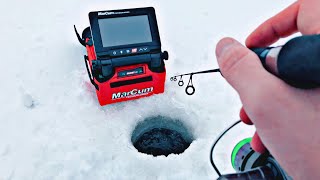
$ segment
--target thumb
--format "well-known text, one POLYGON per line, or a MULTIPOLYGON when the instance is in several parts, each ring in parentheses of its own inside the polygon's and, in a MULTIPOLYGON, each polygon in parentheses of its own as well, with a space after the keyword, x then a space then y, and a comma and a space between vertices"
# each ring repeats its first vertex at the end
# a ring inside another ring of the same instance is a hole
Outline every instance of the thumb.
POLYGON ((260 94, 259 91, 264 89, 275 83, 275 77, 264 69, 257 55, 253 52, 235 40, 231 38, 223 38, 218 44, 216 48, 216 54, 220 69, 224 77, 239 94, 242 100, 247 100, 251 99, 250 96, 260 94))

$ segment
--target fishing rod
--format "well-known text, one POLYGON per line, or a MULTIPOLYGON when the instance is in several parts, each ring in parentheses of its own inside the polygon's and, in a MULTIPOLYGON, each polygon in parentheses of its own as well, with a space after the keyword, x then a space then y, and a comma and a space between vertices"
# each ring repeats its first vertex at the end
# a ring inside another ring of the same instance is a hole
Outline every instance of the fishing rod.
MULTIPOLYGON (((294 87, 302 89, 311 89, 320 87, 320 50, 320 34, 318 35, 308 35, 297 37, 291 40, 284 45, 276 47, 254 48, 251 49, 259 58, 264 68, 274 75, 278 77, 288 84, 294 87)), ((178 85, 183 87, 184 83, 182 77, 188 75, 190 75, 188 86, 186 88, 186 95, 192 95, 195 93, 195 89, 192 83, 192 76, 196 74, 200 74, 220 72, 221 73, 219 69, 210 70, 183 74, 171 77, 171 81, 177 81, 177 77, 181 76, 178 85)))
MULTIPOLYGON (((255 53, 256 53, 265 69, 285 82, 293 87, 301 89, 314 89, 320 87, 320 35, 308 35, 295 38, 291 40, 282 46, 274 47, 256 48, 250 49, 255 53)), ((214 143, 211 149, 210 157, 210 161, 213 167, 219 176, 218 180, 243 180, 252 179, 271 180, 275 179, 284 180, 291 180, 292 178, 285 171, 272 155, 268 151, 262 154, 254 151, 250 144, 252 140, 251 138, 244 139, 238 143, 232 151, 231 160, 232 165, 236 172, 233 174, 221 174, 213 160, 213 152, 218 141, 231 129, 241 122, 239 120, 222 133, 214 143)))
POLYGON ((186 94, 191 96, 192 95, 194 94, 196 89, 195 88, 192 81, 193 75, 202 74, 213 73, 220 72, 221 74, 220 69, 211 69, 213 70, 208 70, 196 72, 189 73, 177 75, 175 76, 173 76, 169 79, 172 81, 177 81, 177 77, 180 77, 180 81, 179 79, 178 84, 180 87, 184 86, 183 76, 189 76, 189 81, 187 86, 185 90, 186 94))

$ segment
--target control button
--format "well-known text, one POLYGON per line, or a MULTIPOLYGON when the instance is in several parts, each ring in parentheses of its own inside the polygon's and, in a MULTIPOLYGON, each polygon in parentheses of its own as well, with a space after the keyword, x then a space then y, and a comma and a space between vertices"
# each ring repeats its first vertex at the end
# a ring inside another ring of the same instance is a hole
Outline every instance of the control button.
POLYGON ((165 60, 168 60, 169 59, 169 55, 167 51, 165 51, 161 54, 161 58, 165 60))
POLYGON ((120 50, 120 54, 123 54, 123 52, 124 51, 120 50))
POLYGON ((132 48, 132 53, 137 53, 138 51, 137 47, 136 49, 135 47, 133 50, 132 48))
POLYGON ((113 51, 113 55, 117 55, 117 52, 115 51, 113 51))
POLYGON ((148 47, 141 47, 143 48, 139 48, 139 52, 147 52, 148 51, 148 47))
POLYGON ((130 50, 126 50, 126 53, 129 54, 130 54, 131 51, 130 50))

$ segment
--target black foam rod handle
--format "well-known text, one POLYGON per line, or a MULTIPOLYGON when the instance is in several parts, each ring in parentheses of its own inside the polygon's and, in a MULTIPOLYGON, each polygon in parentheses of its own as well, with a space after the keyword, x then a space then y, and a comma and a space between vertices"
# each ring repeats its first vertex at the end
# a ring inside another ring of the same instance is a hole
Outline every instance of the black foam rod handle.
POLYGON ((303 36, 295 38, 291 40, 283 46, 279 54, 277 63, 278 71, 278 76, 289 84, 295 87, 300 88, 307 89, 316 88, 320 87, 320 35, 310 35, 306 36, 303 36))
POLYGON ((272 169, 266 166, 262 166, 264 167, 259 167, 248 171, 234 174, 223 175, 216 180, 219 180, 257 180, 268 180, 279 179, 272 170, 272 169))

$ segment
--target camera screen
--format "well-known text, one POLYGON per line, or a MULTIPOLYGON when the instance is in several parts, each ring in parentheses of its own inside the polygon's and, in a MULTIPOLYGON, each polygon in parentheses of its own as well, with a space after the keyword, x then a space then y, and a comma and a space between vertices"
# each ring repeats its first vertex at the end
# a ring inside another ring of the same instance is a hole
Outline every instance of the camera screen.
POLYGON ((103 47, 107 47, 125 45, 143 43, 152 42, 152 37, 148 17, 147 15, 142 15, 140 16, 121 17, 115 18, 99 19, 98 21, 100 29, 101 36, 103 47))

